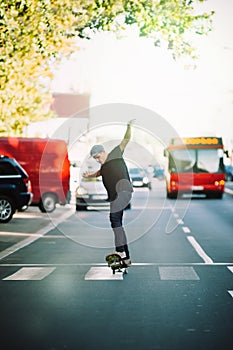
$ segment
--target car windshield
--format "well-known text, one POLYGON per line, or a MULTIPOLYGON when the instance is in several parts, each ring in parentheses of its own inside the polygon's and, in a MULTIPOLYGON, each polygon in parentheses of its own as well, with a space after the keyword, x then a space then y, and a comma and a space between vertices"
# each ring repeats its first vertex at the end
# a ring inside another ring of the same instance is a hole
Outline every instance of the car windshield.
POLYGON ((143 170, 139 168, 131 168, 129 171, 130 174, 135 175, 139 174, 143 174, 143 170))
POLYGON ((173 173, 186 173, 190 172, 197 173, 215 173, 222 172, 222 166, 223 160, 221 152, 217 149, 191 149, 187 150, 183 149, 177 150, 171 150, 169 157, 169 170, 173 173))

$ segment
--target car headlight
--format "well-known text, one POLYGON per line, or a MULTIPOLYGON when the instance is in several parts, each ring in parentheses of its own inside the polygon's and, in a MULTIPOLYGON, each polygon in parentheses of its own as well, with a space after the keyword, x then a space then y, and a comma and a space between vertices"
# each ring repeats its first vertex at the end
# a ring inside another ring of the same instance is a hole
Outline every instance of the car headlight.
POLYGON ((76 195, 81 196, 87 195, 88 194, 87 190, 83 187, 79 186, 76 191, 76 195))
POLYGON ((144 177, 143 179, 143 183, 146 184, 148 184, 149 180, 148 182, 148 177, 144 177))

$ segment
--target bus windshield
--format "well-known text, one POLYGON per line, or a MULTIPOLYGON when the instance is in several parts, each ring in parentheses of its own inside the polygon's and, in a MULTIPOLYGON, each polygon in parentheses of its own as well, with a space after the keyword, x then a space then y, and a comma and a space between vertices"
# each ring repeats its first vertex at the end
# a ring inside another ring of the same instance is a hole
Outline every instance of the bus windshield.
POLYGON ((219 173, 223 172, 223 160, 222 155, 219 149, 179 149, 177 150, 171 150, 169 156, 169 171, 172 173, 187 173, 191 172, 196 173, 219 173))

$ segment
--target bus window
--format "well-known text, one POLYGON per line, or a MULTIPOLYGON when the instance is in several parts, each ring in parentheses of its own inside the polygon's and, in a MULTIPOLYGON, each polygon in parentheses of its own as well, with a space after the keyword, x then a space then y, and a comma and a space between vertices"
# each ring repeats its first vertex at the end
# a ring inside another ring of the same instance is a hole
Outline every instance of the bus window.
POLYGON ((178 150, 174 150, 170 151, 169 160, 169 171, 172 173, 180 173, 193 172, 193 168, 196 162, 196 151, 194 150, 190 150, 180 149, 178 150))
POLYGON ((213 150, 208 149, 204 150, 205 149, 200 149, 198 150, 197 151, 197 172, 215 173, 220 172, 221 172, 220 159, 218 149, 211 149, 213 150))

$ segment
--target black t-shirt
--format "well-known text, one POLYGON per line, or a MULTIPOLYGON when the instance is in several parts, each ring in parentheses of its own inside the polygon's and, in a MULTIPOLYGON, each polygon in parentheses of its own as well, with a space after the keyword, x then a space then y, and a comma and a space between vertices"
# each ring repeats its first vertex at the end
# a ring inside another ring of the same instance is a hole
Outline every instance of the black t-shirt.
POLYGON ((116 199, 118 193, 122 191, 126 191, 133 192, 133 190, 128 172, 128 170, 124 160, 122 156, 123 152, 121 151, 120 146, 117 146, 109 153, 105 162, 101 167, 100 171, 103 181, 103 183, 107 191, 108 195, 108 200, 112 201, 116 199))

